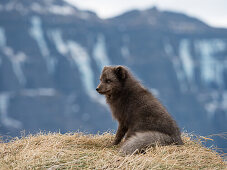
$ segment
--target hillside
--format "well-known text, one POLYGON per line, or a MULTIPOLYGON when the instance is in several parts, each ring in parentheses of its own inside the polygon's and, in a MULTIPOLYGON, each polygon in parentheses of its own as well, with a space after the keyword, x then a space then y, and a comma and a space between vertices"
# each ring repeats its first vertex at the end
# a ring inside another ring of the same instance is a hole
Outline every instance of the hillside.
POLYGON ((7 143, 0 143, 0 161, 1 169, 41 169, 45 168, 56 169, 115 169, 143 169, 147 168, 154 169, 224 169, 226 165, 220 155, 216 152, 203 146, 202 145, 202 141, 211 139, 200 137, 196 139, 192 139, 192 136, 185 134, 184 133, 183 138, 185 145, 181 146, 167 146, 151 148, 147 150, 146 154, 133 155, 129 156, 123 156, 118 153, 118 147, 112 147, 110 144, 114 137, 111 133, 107 133, 100 135, 85 135, 81 133, 70 133, 66 134, 54 133, 43 134, 41 133, 36 135, 24 137, 20 139, 16 138, 7 143))
MULTIPOLYGON (((1 0, 0 7, 0 136, 19 136, 22 130, 34 134, 41 130, 55 132, 60 129, 62 133, 79 129, 91 133, 104 132, 110 129, 116 129, 116 123, 112 120, 111 115, 104 100, 95 90, 98 84, 100 73, 104 65, 124 65, 128 67, 163 104, 178 123, 181 129, 205 136, 220 133, 227 132, 227 29, 214 28, 199 20, 181 13, 160 10, 156 8, 152 8, 145 10, 132 10, 114 18, 104 19, 99 18, 94 12, 81 10, 62 0, 1 0)), ((224 140, 217 138, 213 144, 220 148, 227 148, 227 144, 224 140)))

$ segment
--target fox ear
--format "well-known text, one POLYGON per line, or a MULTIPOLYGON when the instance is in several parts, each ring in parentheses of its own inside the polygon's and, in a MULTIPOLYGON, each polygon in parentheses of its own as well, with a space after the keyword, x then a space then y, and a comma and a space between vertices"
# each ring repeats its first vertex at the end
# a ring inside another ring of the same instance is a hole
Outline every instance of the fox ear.
POLYGON ((126 75, 127 73, 126 69, 122 66, 117 66, 115 69, 115 73, 119 80, 123 80, 126 79, 126 75))

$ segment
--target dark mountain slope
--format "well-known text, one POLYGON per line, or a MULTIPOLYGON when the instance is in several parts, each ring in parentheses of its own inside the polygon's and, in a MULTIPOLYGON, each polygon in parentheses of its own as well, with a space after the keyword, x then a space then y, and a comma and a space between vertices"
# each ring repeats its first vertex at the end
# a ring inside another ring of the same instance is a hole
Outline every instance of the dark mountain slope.
MULTIPOLYGON (((115 64, 127 65, 143 82, 146 87, 150 88, 163 103, 179 123, 182 129, 205 135, 227 131, 226 119, 227 111, 227 29, 212 28, 200 20, 179 13, 160 11, 156 8, 140 11, 135 10, 107 20, 101 20, 93 12, 80 10, 62 0, 52 1, 11 0, 13 1, 2 1, 0 7, 0 131, 2 135, 18 135, 23 128, 28 132, 33 132, 41 130, 52 131, 74 131, 78 129, 93 133, 115 128, 115 124, 112 120, 111 116, 103 98, 95 93, 95 88, 98 83, 100 71, 104 65, 115 64)), ((226 143, 218 139, 217 142, 220 147, 226 147, 226 143)))

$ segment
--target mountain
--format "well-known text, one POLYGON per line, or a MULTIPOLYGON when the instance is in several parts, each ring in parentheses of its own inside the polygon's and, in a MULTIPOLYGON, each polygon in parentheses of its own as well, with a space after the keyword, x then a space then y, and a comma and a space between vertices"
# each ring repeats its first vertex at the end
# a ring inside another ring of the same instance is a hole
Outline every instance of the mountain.
MULTIPOLYGON (((133 72, 160 100, 178 122, 182 130, 203 135, 215 134, 227 131, 227 29, 214 28, 199 20, 180 13, 161 11, 156 8, 152 8, 144 11, 134 10, 113 18, 102 20, 92 11, 82 11, 62 0, 3 0, 0 6, 0 129, 0 135, 20 136, 22 129, 27 133, 34 133, 40 130, 66 132, 80 130, 91 133, 102 132, 112 129, 116 129, 116 124, 112 119, 104 98, 95 92, 101 70, 106 65, 127 65, 133 72)), ((227 148, 226 142, 220 138, 216 138, 217 147, 227 148)))

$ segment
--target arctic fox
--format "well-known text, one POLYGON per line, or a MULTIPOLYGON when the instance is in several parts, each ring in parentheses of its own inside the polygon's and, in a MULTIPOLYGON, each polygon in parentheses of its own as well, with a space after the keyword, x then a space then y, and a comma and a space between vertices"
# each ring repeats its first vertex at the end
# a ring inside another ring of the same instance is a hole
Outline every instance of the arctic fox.
POLYGON ((100 77, 100 83, 96 90, 101 94, 106 96, 106 100, 110 107, 112 112, 112 116, 118 121, 118 129, 113 144, 115 145, 119 144, 125 135, 125 141, 121 147, 120 151, 125 154, 130 154, 138 152, 142 152, 146 147, 153 146, 157 144, 162 145, 168 145, 172 144, 181 145, 183 144, 180 131, 174 119, 170 115, 161 103, 153 96, 151 92, 142 86, 138 80, 136 80, 130 72, 129 69, 123 66, 105 66, 100 77))

